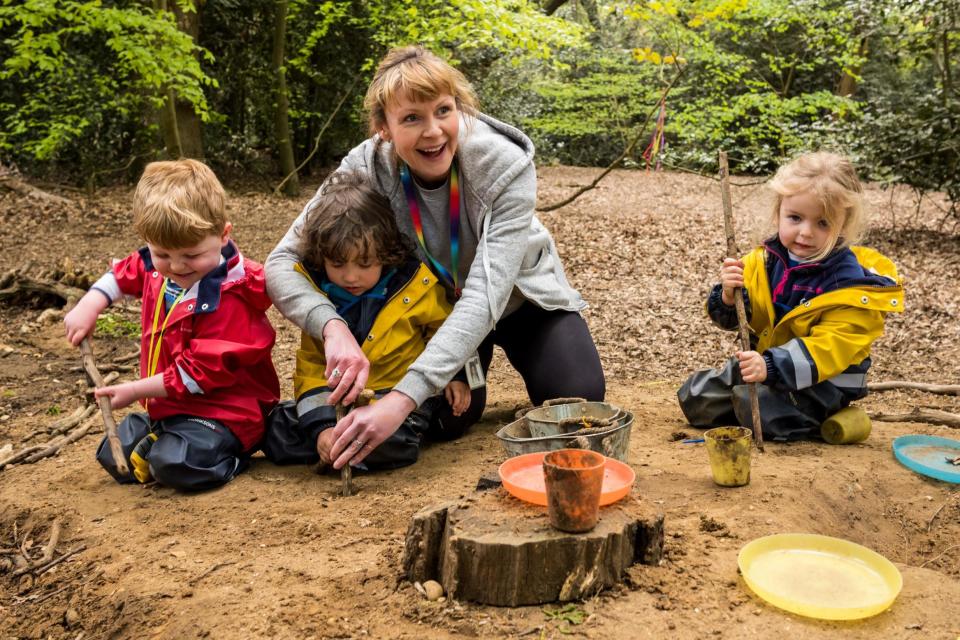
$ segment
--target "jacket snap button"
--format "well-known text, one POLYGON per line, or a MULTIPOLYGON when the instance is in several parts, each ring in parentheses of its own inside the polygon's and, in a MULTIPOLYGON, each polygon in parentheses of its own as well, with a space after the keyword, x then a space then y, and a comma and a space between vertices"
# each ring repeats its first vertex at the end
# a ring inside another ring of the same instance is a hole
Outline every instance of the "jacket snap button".
POLYGON ((201 305, 201 309, 203 310, 207 310, 209 306, 209 304, 205 303, 201 305))
POLYGON ((866 296, 862 296, 860 300, 862 304, 867 304, 868 302, 868 297, 866 296))
POLYGON ((810 301, 804 301, 803 303, 804 307, 809 307, 811 303, 810 301))
POLYGON ((157 278, 159 275, 160 274, 156 271, 155 270, 152 274, 153 279, 154 278, 157 278))
POLYGON ((896 299, 892 299, 890 303, 891 303, 892 306, 897 306, 898 302, 896 299))
POLYGON ((410 300, 410 298, 408 297, 404 297, 403 299, 403 303, 405 304, 409 304, 410 300))
POLYGON ((429 278, 425 277, 424 279, 423 277, 422 283, 425 285, 429 284, 430 282, 429 278))
POLYGON ((373 334, 369 334, 367 337, 368 342, 369 341, 373 341, 374 340, 374 336, 373 334))
POLYGON ((191 304, 187 306, 188 310, 188 311, 192 311, 194 308, 194 306, 195 305, 191 304))

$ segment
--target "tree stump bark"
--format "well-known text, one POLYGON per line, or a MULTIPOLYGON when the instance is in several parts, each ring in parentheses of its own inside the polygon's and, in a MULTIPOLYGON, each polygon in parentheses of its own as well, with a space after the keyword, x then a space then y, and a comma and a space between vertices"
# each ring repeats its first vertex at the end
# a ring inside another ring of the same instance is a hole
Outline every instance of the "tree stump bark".
POLYGON ((600 521, 594 530, 581 534, 570 534, 554 530, 549 524, 546 508, 525 504, 500 489, 476 494, 461 501, 426 508, 414 515, 407 533, 403 563, 405 574, 410 581, 438 580, 450 598, 501 606, 516 606, 582 599, 621 582, 626 569, 636 563, 659 564, 663 548, 663 515, 629 497, 617 504, 601 508, 600 521))

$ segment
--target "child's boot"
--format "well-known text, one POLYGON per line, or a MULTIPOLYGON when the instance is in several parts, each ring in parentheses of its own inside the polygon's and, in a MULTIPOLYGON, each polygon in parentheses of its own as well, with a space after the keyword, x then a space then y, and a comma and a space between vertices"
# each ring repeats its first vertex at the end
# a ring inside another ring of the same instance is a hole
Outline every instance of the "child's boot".
POLYGON ((857 406, 849 406, 828 417, 821 425, 821 435, 825 441, 831 444, 849 444, 856 443, 866 440, 871 431, 871 420, 864 410, 857 406))

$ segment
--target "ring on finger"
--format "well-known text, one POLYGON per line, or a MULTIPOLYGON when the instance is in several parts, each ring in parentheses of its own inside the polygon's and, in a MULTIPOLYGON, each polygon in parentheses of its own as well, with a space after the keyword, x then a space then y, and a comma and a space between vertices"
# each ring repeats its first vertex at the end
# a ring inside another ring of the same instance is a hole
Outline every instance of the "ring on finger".
POLYGON ((331 379, 341 377, 342 373, 339 368, 340 367, 335 367, 330 376, 331 379))
POLYGON ((358 439, 353 440, 353 444, 358 450, 364 448, 365 444, 362 440, 358 439))

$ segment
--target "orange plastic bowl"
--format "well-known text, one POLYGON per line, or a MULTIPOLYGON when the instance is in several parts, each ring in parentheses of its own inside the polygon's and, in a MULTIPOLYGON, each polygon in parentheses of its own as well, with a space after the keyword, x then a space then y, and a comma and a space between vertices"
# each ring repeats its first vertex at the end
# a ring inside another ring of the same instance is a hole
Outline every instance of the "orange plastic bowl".
MULTIPOLYGON (((499 467, 499 475, 505 489, 512 495, 524 501, 541 506, 547 506, 546 490, 543 469, 543 459, 548 452, 535 452, 510 458, 499 467)), ((612 504, 627 495, 635 480, 635 473, 630 466, 615 459, 605 457, 604 475, 600 501, 601 506, 612 504)))

